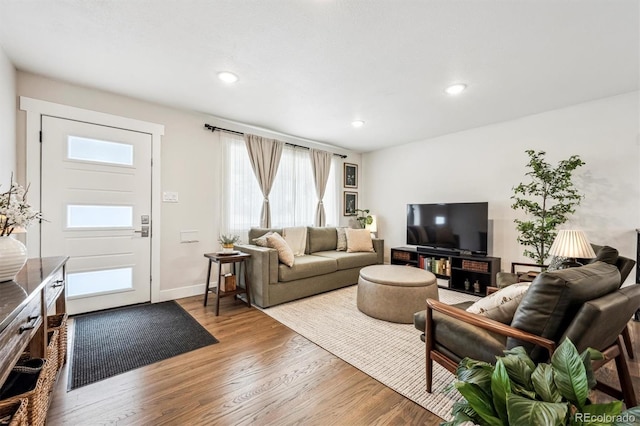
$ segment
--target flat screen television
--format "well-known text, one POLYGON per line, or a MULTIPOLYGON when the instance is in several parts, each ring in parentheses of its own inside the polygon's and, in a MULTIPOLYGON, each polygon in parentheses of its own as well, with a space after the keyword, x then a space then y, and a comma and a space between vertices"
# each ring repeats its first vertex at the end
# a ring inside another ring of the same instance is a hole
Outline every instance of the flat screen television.
POLYGON ((469 203, 412 204, 407 204, 407 244, 415 245, 421 247, 451 251, 468 252, 479 255, 487 255, 488 217, 488 202, 473 202, 469 203))

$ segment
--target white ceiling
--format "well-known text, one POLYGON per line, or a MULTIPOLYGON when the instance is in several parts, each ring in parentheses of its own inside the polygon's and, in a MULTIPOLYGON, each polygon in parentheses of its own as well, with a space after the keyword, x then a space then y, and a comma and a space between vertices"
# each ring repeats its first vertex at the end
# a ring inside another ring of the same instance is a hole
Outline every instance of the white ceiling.
POLYGON ((18 69, 155 102, 201 112, 357 151, 365 151, 433 137, 639 89, 639 0, 173 0, 0 0, 0 45, 18 69), (457 98, 444 94, 445 87, 455 81, 468 83, 468 90, 457 98), (214 77, 222 69, 239 74, 240 81, 230 87, 214 77), (357 118, 366 121, 365 126, 356 130, 349 123, 357 118))

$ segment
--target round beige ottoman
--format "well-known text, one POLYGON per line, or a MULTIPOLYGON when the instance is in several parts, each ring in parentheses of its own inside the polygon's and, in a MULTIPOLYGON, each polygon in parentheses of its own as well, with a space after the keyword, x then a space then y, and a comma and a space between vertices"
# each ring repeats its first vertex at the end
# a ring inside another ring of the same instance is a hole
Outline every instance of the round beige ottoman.
POLYGON ((360 311, 371 317, 397 323, 413 323, 413 313, 426 309, 426 298, 438 300, 438 289, 435 274, 416 267, 397 265, 375 265, 362 268, 359 276, 357 292, 357 306, 360 311))

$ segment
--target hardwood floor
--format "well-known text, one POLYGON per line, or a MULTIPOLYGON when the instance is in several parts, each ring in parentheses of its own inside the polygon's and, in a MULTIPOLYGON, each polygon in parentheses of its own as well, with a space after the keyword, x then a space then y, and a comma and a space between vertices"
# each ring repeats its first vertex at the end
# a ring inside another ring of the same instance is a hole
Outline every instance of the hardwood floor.
POLYGON ((205 308, 201 296, 179 300, 180 304, 218 339, 219 343, 68 392, 67 388, 67 366, 62 370, 48 415, 48 425, 345 425, 438 425, 442 419, 383 385, 254 308, 249 308, 232 298, 221 299, 220 317, 215 317, 212 304, 205 308))
MULTIPOLYGON (((221 299, 220 317, 213 316, 214 306, 202 307, 202 296, 179 300, 180 304, 218 339, 219 343, 68 392, 65 367, 57 384, 48 418, 48 425, 377 425, 438 425, 441 419, 383 385, 254 308, 249 308, 231 298, 221 299)), ((631 334, 637 358, 629 360, 636 391, 640 392, 640 323, 631 322, 631 334)), ((597 372, 597 377, 617 387, 615 364, 611 363, 597 372)), ((610 399, 596 391, 591 397, 602 402, 610 399)))

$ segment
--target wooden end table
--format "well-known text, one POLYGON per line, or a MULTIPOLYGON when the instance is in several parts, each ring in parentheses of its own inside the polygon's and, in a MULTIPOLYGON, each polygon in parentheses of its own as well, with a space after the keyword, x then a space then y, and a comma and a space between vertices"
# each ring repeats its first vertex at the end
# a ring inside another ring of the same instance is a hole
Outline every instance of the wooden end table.
POLYGON ((207 253, 203 256, 209 260, 204 301, 204 306, 207 306, 208 296, 210 291, 216 294, 216 302, 215 315, 219 316, 219 304, 220 298, 230 296, 236 297, 241 294, 246 294, 246 302, 247 306, 251 307, 250 292, 250 284, 248 278, 246 260, 250 258, 250 254, 244 253, 239 251, 229 254, 219 253, 207 253), (236 264, 239 264, 239 269, 244 265, 244 289, 237 284, 236 290, 230 291, 220 291, 221 280, 224 279, 222 271, 222 264, 232 263, 233 267, 233 272, 236 276, 236 264), (211 269, 214 262, 218 264, 218 284, 215 288, 210 288, 211 269))

